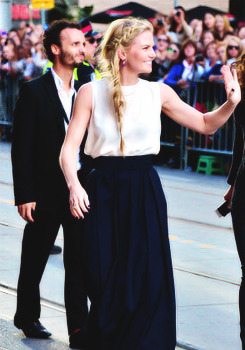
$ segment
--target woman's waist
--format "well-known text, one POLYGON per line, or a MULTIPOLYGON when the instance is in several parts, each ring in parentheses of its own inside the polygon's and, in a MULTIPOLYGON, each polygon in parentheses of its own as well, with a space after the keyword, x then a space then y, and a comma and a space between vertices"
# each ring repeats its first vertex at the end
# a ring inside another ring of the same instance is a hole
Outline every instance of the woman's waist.
POLYGON ((127 157, 119 156, 101 156, 94 158, 90 156, 86 156, 85 166, 89 167, 91 169, 108 169, 120 171, 121 170, 135 170, 141 168, 152 167, 153 165, 153 159, 154 155, 152 154, 148 154, 148 155, 126 156, 127 157))

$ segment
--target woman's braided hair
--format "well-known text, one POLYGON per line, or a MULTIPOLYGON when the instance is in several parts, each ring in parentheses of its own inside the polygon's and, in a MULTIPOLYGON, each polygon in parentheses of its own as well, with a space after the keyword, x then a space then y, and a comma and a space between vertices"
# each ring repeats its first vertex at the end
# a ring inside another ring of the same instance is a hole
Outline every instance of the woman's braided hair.
POLYGON ((120 68, 121 63, 118 55, 117 50, 121 48, 125 49, 129 48, 133 41, 138 35, 147 30, 153 32, 153 28, 150 22, 144 19, 141 19, 130 17, 122 19, 116 20, 111 23, 104 37, 101 48, 99 66, 102 76, 108 79, 111 84, 111 95, 114 108, 118 123, 121 138, 120 141, 120 149, 123 155, 124 153, 124 141, 122 136, 123 120, 123 116, 126 106, 126 102, 121 89, 120 68))

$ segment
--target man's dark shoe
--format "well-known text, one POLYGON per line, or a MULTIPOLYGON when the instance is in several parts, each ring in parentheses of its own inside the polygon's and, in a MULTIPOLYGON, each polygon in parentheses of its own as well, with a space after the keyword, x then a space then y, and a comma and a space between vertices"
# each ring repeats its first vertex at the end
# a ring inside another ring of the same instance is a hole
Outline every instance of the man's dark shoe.
POLYGON ((60 254, 62 252, 62 248, 60 246, 54 245, 53 246, 50 253, 51 255, 60 254))
POLYGON ((79 331, 72 333, 69 337, 69 345, 70 349, 78 349, 85 350, 86 344, 86 334, 84 334, 80 329, 79 331))
POLYGON ((39 322, 41 321, 36 321, 29 325, 24 327, 16 325, 16 322, 15 325, 16 327, 22 330, 25 336, 29 338, 46 339, 48 339, 51 335, 51 333, 39 322))

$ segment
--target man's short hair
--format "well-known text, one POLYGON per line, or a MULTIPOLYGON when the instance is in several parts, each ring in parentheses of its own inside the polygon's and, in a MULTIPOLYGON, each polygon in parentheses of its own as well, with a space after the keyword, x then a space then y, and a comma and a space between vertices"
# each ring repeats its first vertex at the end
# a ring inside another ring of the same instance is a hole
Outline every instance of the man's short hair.
POLYGON ((54 62, 55 57, 51 50, 51 46, 54 44, 60 47, 61 46, 60 35, 61 31, 67 28, 72 28, 76 29, 81 30, 81 27, 79 23, 67 21, 68 20, 56 20, 51 23, 47 29, 44 34, 43 40, 43 44, 45 52, 49 61, 54 62))

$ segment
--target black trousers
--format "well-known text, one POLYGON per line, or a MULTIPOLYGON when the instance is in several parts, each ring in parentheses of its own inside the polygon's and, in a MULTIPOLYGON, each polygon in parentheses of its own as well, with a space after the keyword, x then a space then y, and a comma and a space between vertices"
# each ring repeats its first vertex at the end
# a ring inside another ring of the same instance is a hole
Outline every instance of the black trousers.
POLYGON ((67 316, 68 333, 70 334, 77 329, 82 329, 86 328, 88 311, 87 308, 87 295, 84 284, 83 277, 83 271, 81 251, 82 251, 82 220, 75 219, 71 214, 68 205, 64 208, 52 212, 48 212, 36 206, 34 218, 34 223, 27 223, 24 230, 22 245, 22 250, 20 271, 17 290, 17 309, 14 320, 15 325, 19 328, 27 327, 29 323, 39 319, 40 315, 40 293, 39 286, 49 255, 57 236, 60 225, 63 227, 64 237, 64 256, 65 278, 65 304, 67 316))
POLYGON ((238 254, 241 262, 242 276, 241 284, 239 294, 239 304, 240 316, 241 338, 242 342, 243 350, 245 350, 245 279, 245 226, 245 222, 240 221, 233 215, 232 214, 232 219, 234 232, 237 248, 238 254))

